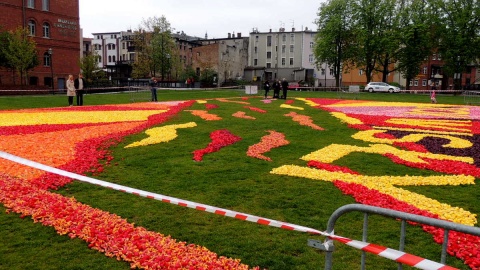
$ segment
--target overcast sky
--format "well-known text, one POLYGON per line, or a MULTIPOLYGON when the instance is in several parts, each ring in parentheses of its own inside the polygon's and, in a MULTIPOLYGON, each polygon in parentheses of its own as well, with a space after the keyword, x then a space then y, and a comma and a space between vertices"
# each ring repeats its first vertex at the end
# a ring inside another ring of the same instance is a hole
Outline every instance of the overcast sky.
POLYGON ((289 32, 293 26, 298 30, 306 28, 316 30, 315 20, 322 0, 195 0, 80 0, 80 25, 83 30, 83 37, 92 37, 91 33, 113 32, 137 29, 143 18, 158 17, 164 15, 171 25, 173 32, 182 31, 191 36, 204 37, 207 32, 209 38, 226 38, 229 33, 240 33, 246 38, 255 27, 259 32, 276 31, 282 26, 289 32))

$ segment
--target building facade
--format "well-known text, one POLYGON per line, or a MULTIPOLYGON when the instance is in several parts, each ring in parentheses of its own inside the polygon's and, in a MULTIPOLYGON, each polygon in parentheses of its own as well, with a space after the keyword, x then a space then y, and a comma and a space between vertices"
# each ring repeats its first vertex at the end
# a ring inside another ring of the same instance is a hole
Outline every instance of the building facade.
POLYGON ((248 66, 245 70, 245 76, 247 80, 279 80, 284 78, 289 81, 300 81, 317 86, 321 85, 328 86, 334 84, 334 80, 328 65, 316 66, 314 55, 314 43, 316 32, 308 29, 297 31, 293 27, 290 32, 281 27, 278 32, 260 32, 256 30, 250 33, 248 66))
POLYGON ((227 38, 207 39, 198 40, 201 46, 193 50, 195 56, 193 66, 197 73, 197 75, 201 75, 202 66, 209 62, 209 68, 212 68, 217 74, 216 83, 220 86, 236 80, 243 79, 244 77, 244 70, 248 63, 248 51, 249 37, 242 37, 241 33, 233 34, 229 32, 227 38), (202 57, 202 54, 209 58, 202 57))
MULTIPOLYGON (((81 36, 79 16, 79 0, 27 0, 23 1, 9 0, 0 1, 0 25, 4 26, 0 31, 13 31, 18 28, 22 27, 28 29, 30 35, 34 40, 36 44, 37 53, 40 64, 28 73, 28 84, 32 86, 45 87, 51 87, 55 89, 64 89, 66 80, 69 74, 78 74, 80 70, 78 64, 81 52, 81 36)), ((20 84, 19 78, 9 71, 0 68, 0 84, 10 85, 15 85, 20 84)))

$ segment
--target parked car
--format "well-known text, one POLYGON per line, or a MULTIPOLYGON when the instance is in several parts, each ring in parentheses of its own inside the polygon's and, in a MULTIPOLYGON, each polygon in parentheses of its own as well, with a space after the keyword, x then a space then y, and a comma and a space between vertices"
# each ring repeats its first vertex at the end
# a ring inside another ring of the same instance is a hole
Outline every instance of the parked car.
POLYGON ((365 86, 365 90, 371 92, 389 92, 391 93, 396 92, 400 92, 400 88, 383 82, 370 82, 365 86))

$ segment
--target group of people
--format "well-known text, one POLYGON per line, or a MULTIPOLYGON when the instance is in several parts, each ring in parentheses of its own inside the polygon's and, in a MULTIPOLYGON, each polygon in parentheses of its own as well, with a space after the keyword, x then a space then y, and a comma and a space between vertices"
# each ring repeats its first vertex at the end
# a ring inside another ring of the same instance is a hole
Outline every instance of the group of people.
POLYGON ((83 76, 80 72, 77 79, 74 79, 74 75, 70 74, 66 83, 68 102, 69 106, 73 106, 74 97, 76 96, 76 105, 78 106, 82 106, 83 104, 83 95, 85 94, 86 82, 84 78, 83 80, 83 76))
POLYGON ((273 89, 273 94, 272 98, 286 99, 287 97, 288 85, 289 85, 285 78, 283 78, 282 81, 274 80, 272 85, 271 86, 269 80, 264 81, 265 99, 269 98, 268 97, 268 93, 271 88, 273 89), (283 90, 282 96, 280 98, 280 90, 283 90))

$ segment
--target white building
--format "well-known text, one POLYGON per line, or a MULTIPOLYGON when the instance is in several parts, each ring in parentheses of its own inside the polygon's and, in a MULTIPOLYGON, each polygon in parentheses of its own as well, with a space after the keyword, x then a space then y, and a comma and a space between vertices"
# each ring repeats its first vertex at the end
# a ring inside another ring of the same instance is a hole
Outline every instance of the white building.
POLYGON ((245 76, 247 80, 270 80, 286 78, 289 81, 303 81, 316 86, 329 86, 334 85, 334 80, 333 73, 327 65, 316 66, 314 56, 314 43, 317 32, 306 29, 303 31, 296 31, 293 27, 289 33, 284 28, 280 28, 278 32, 274 32, 270 31, 261 33, 257 31, 250 32, 249 53, 248 67, 245 70, 245 76))
POLYGON ((123 31, 119 32, 93 33, 94 39, 93 37, 92 43, 93 51, 99 56, 98 67, 101 68, 105 68, 108 66, 113 66, 117 64, 117 62, 129 61, 133 61, 135 58, 135 54, 132 50, 128 50, 133 46, 132 34, 133 35, 131 31, 123 31))

